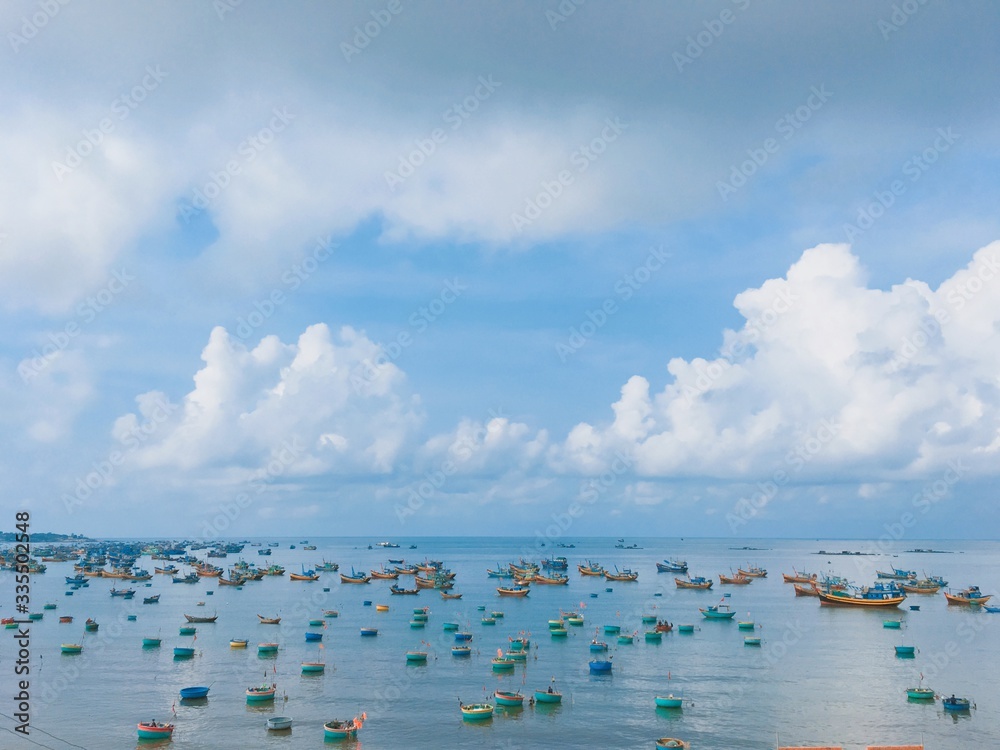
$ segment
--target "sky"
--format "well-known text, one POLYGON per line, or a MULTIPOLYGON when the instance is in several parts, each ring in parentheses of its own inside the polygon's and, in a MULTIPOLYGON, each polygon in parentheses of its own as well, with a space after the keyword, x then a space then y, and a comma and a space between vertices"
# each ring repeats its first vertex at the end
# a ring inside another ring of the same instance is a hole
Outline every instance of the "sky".
POLYGON ((0 529, 26 509, 36 531, 201 538, 271 535, 519 535, 559 542, 590 535, 910 539, 991 537, 1000 518, 994 498, 1000 461, 1000 134, 997 128, 1000 8, 989 2, 764 3, 752 0, 687 3, 477 2, 264 3, 257 0, 110 2, 11 0, 0 8, 0 475, 0 529))

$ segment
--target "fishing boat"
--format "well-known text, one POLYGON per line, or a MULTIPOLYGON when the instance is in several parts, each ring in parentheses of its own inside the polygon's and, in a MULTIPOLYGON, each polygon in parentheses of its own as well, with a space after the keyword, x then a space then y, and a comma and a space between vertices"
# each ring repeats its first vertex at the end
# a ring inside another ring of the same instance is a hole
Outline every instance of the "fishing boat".
POLYGON ((916 646, 901 645, 897 645, 894 647, 896 656, 909 657, 915 655, 916 646))
POLYGON ((914 688, 907 688, 906 691, 907 697, 912 700, 934 700, 936 697, 934 690, 927 687, 916 687, 914 688))
POLYGON ((675 578, 675 583, 677 588, 686 589, 711 589, 713 584, 712 580, 699 576, 686 579, 675 578))
POLYGON ((160 593, 152 596, 143 598, 143 604, 149 604, 158 603, 160 597, 160 593))
POLYGON ((654 696, 655 705, 660 708, 683 708, 683 697, 675 696, 672 692, 664 696, 654 696))
POLYGON ((92 619, 88 618, 85 623, 85 630, 89 632, 96 632, 99 628, 99 623, 92 619))
POLYGON ((117 589, 113 587, 110 591, 110 596, 115 597, 132 598, 135 593, 135 589, 117 589))
POLYGON ((754 630, 756 626, 755 622, 751 620, 744 621, 738 621, 738 630, 754 630))
POLYGON ((82 653, 83 648, 83 644, 76 644, 62 643, 60 649, 61 647, 61 653, 66 654, 78 654, 82 653))
POLYGON ((688 564, 684 561, 679 561, 665 560, 662 562, 656 562, 657 572, 687 573, 688 569, 688 564))
POLYGON ((625 645, 633 644, 635 638, 634 634, 619 634, 617 637, 617 643, 625 645))
POLYGON ((450 593, 446 591, 442 590, 440 593, 443 600, 444 599, 457 600, 462 598, 462 593, 454 594, 450 593))
POLYGON ((671 632, 673 628, 673 624, 665 620, 658 620, 654 628, 654 632, 664 633, 671 632))
POLYGON ((864 607, 896 607, 905 600, 906 594, 899 587, 892 584, 886 585, 877 583, 870 587, 863 587, 859 590, 841 591, 831 590, 827 591, 816 590, 821 604, 830 605, 840 605, 864 607))
POLYGON ((473 640, 473 634, 466 632, 455 632, 454 637, 455 642, 467 642, 473 640))
POLYGON ((428 653, 424 651, 408 651, 405 655, 406 661, 409 663, 425 663, 428 657, 428 653))
POLYGON ((496 672, 508 671, 513 669, 517 664, 516 660, 501 655, 496 657, 491 660, 492 670, 496 672))
POLYGON ((759 567, 760 566, 749 566, 745 569, 741 568, 737 568, 737 574, 743 576, 751 578, 763 578, 767 576, 767 570, 759 567))
POLYGON ((940 590, 941 586, 937 583, 929 579, 920 579, 922 580, 902 582, 900 585, 904 592, 917 594, 930 595, 936 594, 940 590))
POLYGON ((339 611, 335 610, 324 610, 324 617, 329 618, 335 618, 339 617, 339 611))
POLYGON ((229 643, 231 648, 247 648, 248 644, 248 639, 231 639, 229 643))
POLYGON ((595 639, 590 643, 589 650, 592 652, 604 652, 608 650, 608 644, 602 641, 598 641, 595 639))
POLYGON ((395 584, 390 587, 390 593, 394 595, 415 595, 419 594, 420 590, 419 588, 409 589, 402 588, 395 584))
POLYGON ((263 616, 259 614, 257 614, 260 624, 271 624, 276 625, 280 624, 281 618, 280 616, 269 618, 263 616))
POLYGON ((891 572, 887 572, 876 570, 876 577, 880 579, 893 580, 914 580, 917 576, 917 572, 893 568, 891 572))
POLYGON ((612 624, 610 625, 605 625, 603 628, 603 632, 606 634, 610 634, 615 635, 621 632, 621 625, 612 624))
POLYGON ((197 629, 192 626, 181 626, 179 629, 179 635, 186 636, 190 636, 195 635, 197 629))
POLYGON ((883 620, 883 628, 890 629, 900 629, 902 624, 902 620, 883 620))
POLYGON ((662 632, 654 631, 646 631, 644 634, 644 640, 647 642, 657 643, 662 642, 662 632))
POLYGON ((581 575, 595 577, 603 577, 605 570, 600 564, 594 563, 588 560, 586 565, 578 564, 578 570, 581 575))
POLYGON ((757 636, 746 636, 744 639, 744 646, 761 646, 762 642, 761 637, 757 636))
POLYGON ((217 620, 218 614, 208 617, 201 617, 184 614, 185 619, 190 623, 213 623, 217 620))
POLYGON ((161 739, 170 738, 174 729, 174 724, 156 722, 155 720, 148 722, 139 722, 137 726, 138 739, 161 739))
POLYGON ((468 705, 460 703, 460 708, 463 720, 468 721, 480 721, 492 718, 494 707, 492 704, 484 703, 468 704, 468 705))
POLYGON ((675 738, 668 738, 666 737, 655 740, 655 747, 658 750, 687 750, 690 746, 688 742, 675 738))
POLYGON ((750 584, 752 579, 749 577, 738 573, 736 576, 726 576, 719 574, 720 584, 725 584, 746 585, 750 584))
POLYGON ((305 632, 305 641, 310 642, 316 642, 321 641, 323 637, 323 633, 309 632, 305 632))
POLYGON ((207 698, 211 686, 195 686, 180 689, 180 698, 188 700, 207 698))
POLYGON ((813 584, 803 585, 795 583, 794 588, 796 596, 807 596, 814 597, 818 595, 816 586, 813 584))
POLYGON ((301 662, 301 672, 304 674, 313 674, 325 672, 325 662, 301 662))
POLYGON ((711 605, 705 608, 698 608, 706 619, 725 620, 731 620, 735 615, 735 611, 727 603, 720 603, 716 605, 711 605))
POLYGON ((195 584, 200 581, 198 573, 192 572, 180 577, 174 575, 172 578, 172 583, 189 584, 195 584))
POLYGON ((72 623, 73 621, 73 617, 71 616, 60 616, 59 618, 59 622, 62 623, 72 623))
POLYGON ((638 581, 638 572, 634 572, 627 568, 620 571, 616 568, 616 572, 612 573, 608 571, 605 571, 605 579, 609 581, 630 582, 638 581))
POLYGON ((386 571, 384 568, 381 570, 370 569, 370 575, 372 579, 383 580, 397 580, 400 574, 396 571, 386 571))
POLYGON ((362 714, 362 716, 346 720, 333 720, 326 722, 323 726, 325 739, 339 740, 356 738, 358 731, 361 727, 366 714, 362 714))
POLYGON ((287 730, 291 729, 294 720, 290 717, 279 716, 267 719, 266 723, 266 727, 268 730, 277 731, 287 730))
POLYGON ((589 662, 589 669, 591 673, 598 674, 610 673, 612 669, 612 663, 610 659, 596 659, 589 662))
POLYGON ((366 627, 362 627, 360 630, 360 635, 363 637, 373 637, 377 636, 378 632, 378 628, 366 627))
POLYGON ((339 564, 334 562, 329 562, 324 559, 321 563, 316 565, 316 569, 322 572, 337 572, 339 569, 339 564))
POLYGON ((310 569, 299 574, 289 573, 289 580, 296 581, 317 581, 320 576, 314 570, 310 569))
POLYGON ((173 656, 176 658, 188 658, 193 656, 196 650, 192 647, 173 647, 173 656))
POLYGON ((250 687, 246 691, 246 699, 247 703, 254 702, 274 701, 276 689, 276 683, 271 683, 270 685, 266 684, 250 687))
POLYGON ((161 644, 161 639, 158 637, 144 637, 142 640, 142 647, 159 647, 161 644))
POLYGON ((942 698, 942 705, 946 711, 960 712, 969 711, 971 706, 970 700, 966 698, 958 698, 953 694, 947 698, 942 698))
POLYGON ((388 612, 390 608, 389 609, 389 605, 383 604, 377 604, 376 603, 375 608, 377 612, 388 612))
POLYGON ((546 690, 535 690, 534 695, 535 703, 550 704, 557 704, 562 702, 562 694, 554 690, 553 686, 550 684, 546 690))
MULTIPOLYGON (((324 627, 324 619, 310 619, 308 623, 310 627, 324 627)), ((381 605, 386 607, 385 611, 389 611, 387 605, 381 605)))
POLYGON ((514 692, 495 690, 494 695, 498 706, 509 707, 519 707, 523 706, 524 696, 519 692, 514 692))
POLYGON ((352 566, 352 571, 350 575, 344 573, 340 573, 341 583, 348 584, 370 584, 371 578, 363 573, 356 572, 352 566))
POLYGON ((815 572, 811 574, 797 571, 793 567, 793 574, 782 574, 785 583, 811 583, 817 580, 818 576, 815 572))
POLYGON ((530 590, 526 587, 522 586, 517 586, 513 587, 498 587, 496 590, 499 596, 508 597, 526 597, 529 593, 530 590))
POLYGON ((977 606, 985 604, 993 595, 983 595, 978 586, 972 586, 956 593, 943 592, 948 604, 954 604, 972 606, 977 606))
POLYGON ((451 648, 451 652, 453 656, 460 656, 458 657, 470 656, 472 650, 470 646, 462 646, 456 645, 451 648))
POLYGON ((275 642, 262 642, 257 645, 258 654, 269 654, 276 653, 278 650, 279 644, 275 642))

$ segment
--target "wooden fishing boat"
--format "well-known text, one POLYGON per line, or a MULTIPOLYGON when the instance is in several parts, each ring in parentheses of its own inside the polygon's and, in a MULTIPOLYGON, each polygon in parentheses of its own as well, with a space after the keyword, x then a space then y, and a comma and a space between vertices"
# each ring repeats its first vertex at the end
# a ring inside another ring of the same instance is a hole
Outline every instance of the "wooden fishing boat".
POLYGON ((700 577, 693 577, 686 580, 685 579, 675 578, 675 583, 677 588, 686 589, 711 589, 713 584, 712 580, 700 577))
POLYGON ((654 696, 655 705, 660 708, 683 708, 683 698, 679 696, 675 696, 672 692, 664 696, 654 696))
POLYGON ((567 576, 562 576, 558 575, 554 576, 544 576, 537 574, 532 578, 532 582, 542 585, 568 585, 569 579, 567 576))
POLYGON ((209 617, 201 617, 184 614, 185 619, 190 623, 212 623, 216 622, 218 616, 217 614, 209 617))
POLYGON ((85 623, 85 630, 89 632, 95 632, 99 629, 99 625, 94 619, 88 618, 85 623))
POLYGON ((248 639, 231 639, 229 643, 231 648, 247 648, 248 644, 248 639))
POLYGON ((420 590, 419 588, 409 589, 402 588, 395 584, 390 587, 390 593, 394 595, 415 595, 419 594, 420 590))
POLYGON ((288 574, 289 579, 293 581, 315 581, 319 580, 320 575, 312 571, 306 571, 308 572, 299 574, 291 573, 288 574))
POLYGON ((633 582, 638 580, 638 572, 634 572, 629 569, 624 569, 620 571, 616 567, 616 572, 612 573, 605 571, 605 579, 609 581, 628 582, 633 582))
POLYGON ((948 604, 974 606, 984 605, 993 595, 983 595, 978 586, 972 586, 954 594, 947 591, 943 592, 948 604))
POLYGON ((897 645, 894 647, 896 656, 906 657, 910 657, 915 655, 916 646, 901 645, 897 645))
POLYGON ((892 585, 885 585, 876 583, 873 587, 865 587, 856 591, 831 591, 816 590, 822 605, 841 605, 863 607, 896 607, 905 600, 906 594, 899 587, 892 585))
POLYGON ((908 593, 928 595, 936 594, 941 589, 940 585, 928 579, 909 582, 902 582, 900 585, 903 590, 908 593))
POLYGON ((209 686, 195 686, 180 689, 179 693, 181 699, 186 699, 186 700, 207 698, 210 688, 209 686))
POLYGON ((592 652, 604 652, 608 650, 608 644, 605 642, 595 640, 590 643, 589 650, 592 652))
POLYGON ((428 657, 428 653, 424 651, 408 651, 405 655, 406 661, 409 663, 425 663, 428 657))
POLYGON ((604 575, 605 569, 599 564, 593 563, 588 560, 586 565, 578 564, 578 570, 580 574, 584 576, 601 577, 604 575))
POLYGON ((457 656, 462 657, 471 655, 472 650, 470 646, 462 646, 456 645, 451 648, 451 652, 453 656, 457 656))
POLYGON ((809 596, 814 597, 818 595, 815 584, 806 584, 808 585, 795 584, 794 588, 796 596, 809 596))
POLYGON ((492 718, 494 707, 492 704, 484 703, 468 704, 468 705, 460 703, 460 708, 463 720, 468 721, 482 721, 492 718))
POLYGON ((712 605, 705 608, 698 608, 706 619, 727 620, 731 620, 735 615, 735 611, 727 604, 721 603, 716 605, 712 605))
POLYGON ((258 654, 269 654, 276 653, 278 650, 279 644, 275 642, 262 642, 257 645, 258 654))
POLYGON ((740 574, 733 576, 725 576, 720 573, 719 578, 721 584, 725 584, 746 585, 750 584, 752 579, 750 577, 740 574))
POLYGON ((654 632, 664 633, 671 632, 673 628, 673 624, 665 620, 658 620, 654 628, 654 632))
POLYGON ((73 617, 71 616, 60 616, 59 618, 59 622, 62 623, 72 623, 73 621, 73 617))
POLYGON ((294 720, 290 717, 279 716, 267 719, 266 726, 267 730, 278 731, 287 730, 291 729, 294 720))
POLYGON ((310 642, 316 642, 321 641, 323 637, 323 633, 309 632, 305 632, 305 641, 310 642))
POLYGON ((687 573, 688 567, 686 561, 679 561, 665 560, 662 562, 656 562, 657 572, 664 572, 687 573))
POLYGON ((600 674, 610 673, 612 669, 612 663, 610 659, 596 659, 589 662, 589 669, 591 673, 600 674))
POLYGON ((339 611, 335 610, 324 610, 324 617, 329 618, 335 618, 339 617, 339 611))
POLYGON ((362 627, 360 630, 360 635, 363 637, 373 637, 377 636, 378 632, 378 628, 366 627, 362 627))
POLYGON ((388 571, 384 570, 378 571, 373 569, 369 571, 372 579, 385 580, 398 580, 400 573, 393 571, 388 571))
POLYGON ((761 637, 757 636, 746 636, 744 639, 744 646, 761 646, 762 642, 761 637))
POLYGON ((455 600, 463 598, 461 593, 456 594, 448 593, 447 591, 441 590, 441 595, 442 599, 451 599, 455 600))
POLYGON ((509 707, 519 707, 523 706, 524 696, 519 692, 513 692, 497 690, 493 693, 498 706, 509 707))
POLYGON ((499 596, 508 597, 526 597, 529 593, 530 589, 522 586, 516 586, 512 588, 500 587, 496 589, 499 596))
POLYGON ((906 688, 907 699, 924 701, 925 700, 934 700, 936 697, 934 690, 927 687, 916 687, 912 688, 906 688))
POLYGON ((339 569, 339 564, 334 562, 329 562, 324 559, 321 563, 316 565, 316 570, 323 572, 337 572, 339 569))
POLYGON ((562 694, 554 690, 551 685, 545 690, 535 690, 534 695, 535 703, 552 704, 557 704, 562 702, 562 694))
POLYGON ((179 635, 186 636, 192 636, 196 634, 196 628, 192 626, 181 626, 179 629, 179 635))
POLYGON ((256 702, 274 701, 276 689, 276 683, 269 684, 263 684, 259 686, 250 687, 246 691, 246 699, 247 703, 256 702))
POLYGON ((321 673, 325 671, 325 663, 321 662, 301 662, 301 672, 304 674, 310 674, 321 673))
POLYGON ((793 569, 793 575, 786 574, 782 574, 785 583, 811 583, 817 580, 818 576, 816 573, 809 574, 807 573, 797 571, 793 569))
POLYGON ((83 644, 76 644, 62 643, 60 649, 61 647, 61 653, 66 654, 78 654, 82 653, 83 648, 83 644))
POLYGON ((507 671, 512 670, 517 665, 517 661, 503 656, 496 656, 491 661, 492 670, 496 672, 507 671))
POLYGON ((689 743, 679 739, 665 737, 655 740, 655 747, 658 750, 686 750, 690 747, 689 743))
POLYGON ((259 620, 260 624, 271 624, 275 625, 280 624, 281 618, 280 616, 272 618, 268 618, 258 614, 257 616, 259 620))
POLYGON ((366 584, 370 583, 371 578, 362 573, 358 574, 352 570, 352 574, 350 575, 344 573, 340 573, 341 583, 348 584, 366 584))
POLYGON ((756 566, 748 566, 748 569, 738 568, 737 571, 738 575, 739 575, 751 578, 763 578, 767 576, 767 570, 756 566))
POLYGON ((362 713, 362 717, 357 717, 347 720, 333 720, 326 722, 323 726, 325 739, 341 740, 344 739, 353 739, 357 737, 358 730, 362 727, 362 723, 366 715, 362 713))
POLYGON ((237 578, 229 579, 220 576, 218 579, 218 586, 241 586, 246 582, 244 578, 237 578))
POLYGON ((192 647, 173 647, 173 656, 176 658, 188 658, 193 656, 196 650, 192 647))
POLYGON ((143 604, 149 604, 158 603, 160 597, 160 593, 152 596, 143 598, 143 604))
POLYGON ((144 637, 142 640, 142 647, 159 647, 161 644, 161 639, 158 637, 144 637))
POLYGON ((917 572, 893 568, 892 567, 892 572, 887 572, 876 570, 876 577, 880 579, 895 580, 915 580, 917 576, 917 572))
POLYGON ((137 726, 138 739, 163 739, 170 738, 174 729, 174 724, 156 722, 155 720, 148 722, 139 722, 137 726))

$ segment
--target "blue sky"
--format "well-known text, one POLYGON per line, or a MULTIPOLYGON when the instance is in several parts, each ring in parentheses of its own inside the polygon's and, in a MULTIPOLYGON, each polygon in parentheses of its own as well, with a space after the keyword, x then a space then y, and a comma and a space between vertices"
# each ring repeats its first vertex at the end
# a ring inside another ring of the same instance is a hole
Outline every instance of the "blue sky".
POLYGON ((803 536, 981 537, 997 518, 993 494, 1000 450, 1000 315, 997 112, 998 10, 990 4, 586 3, 236 3, 61 4, 17 0, 1 10, 0 141, 0 389, 2 514, 30 508, 37 528, 103 535, 148 534, 152 517, 164 535, 429 534, 803 536))

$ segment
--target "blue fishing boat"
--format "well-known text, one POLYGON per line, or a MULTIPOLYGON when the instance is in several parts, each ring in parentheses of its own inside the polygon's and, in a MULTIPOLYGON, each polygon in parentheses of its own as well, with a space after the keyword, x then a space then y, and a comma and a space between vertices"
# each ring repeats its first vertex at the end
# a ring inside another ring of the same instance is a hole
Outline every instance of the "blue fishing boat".
POLYGON ((757 636, 746 636, 744 639, 744 646, 761 646, 762 641, 761 637, 757 636))
POLYGON ((728 604, 720 603, 720 604, 708 606, 707 608, 698 608, 706 619, 725 620, 731 620, 735 615, 735 611, 728 604))
POLYGON ((144 637, 142 640, 142 646, 145 648, 159 647, 161 644, 161 639, 158 637, 144 637))
POLYGON ((524 696, 519 692, 513 692, 497 690, 494 694, 495 699, 498 706, 509 707, 519 707, 523 706, 524 696))
POLYGON ((364 719, 367 717, 365 713, 360 717, 355 717, 349 720, 332 720, 323 724, 324 739, 332 740, 355 739, 364 719))
POLYGON ((195 635, 196 631, 196 627, 190 626, 181 626, 179 629, 179 635, 184 636, 188 636, 195 635))
POLYGON ((173 647, 173 656, 176 658, 188 658, 193 656, 195 651, 194 647, 173 647))
POLYGON ((366 637, 372 637, 377 636, 378 632, 377 628, 367 627, 361 627, 360 632, 361 636, 366 637))
POLYGON ((654 630, 655 631, 646 631, 644 634, 644 638, 646 642, 650 642, 657 643, 662 642, 662 633, 654 630))
POLYGON ((325 662, 302 662, 300 666, 302 674, 315 674, 325 672, 325 662))
POLYGON ((174 724, 152 721, 150 722, 139 722, 137 726, 138 739, 169 740, 174 729, 174 724))
POLYGON ((181 699, 199 699, 206 698, 209 692, 210 688, 209 686, 197 686, 193 687, 188 687, 180 689, 180 695, 181 699))
POLYGON ((915 655, 915 646, 897 645, 894 647, 896 656, 911 657, 915 655))
POLYGON ((671 708, 678 709, 683 707, 683 698, 679 696, 675 696, 672 692, 664 696, 654 696, 655 706, 662 708, 671 708))
POLYGON ((890 629, 900 629, 902 622, 899 620, 883 620, 883 628, 890 629))
POLYGON ((608 643, 594 640, 590 643, 589 650, 592 652, 604 652, 608 650, 608 643))
POLYGON ((516 660, 501 655, 493 658, 491 661, 493 671, 498 672, 513 670, 517 664, 516 660))
POLYGON ((682 624, 677 627, 679 633, 684 634, 692 634, 695 628, 693 624, 682 624))
POLYGON ((605 625, 603 629, 605 634, 616 634, 620 633, 621 629, 620 625, 605 625))
POLYGON ((551 685, 545 690, 536 690, 534 693, 534 698, 536 703, 547 704, 557 704, 562 702, 562 694, 554 690, 553 686, 551 685))
POLYGON ((309 632, 305 632, 305 641, 310 642, 321 641, 323 637, 323 633, 309 632))
POLYGON ((274 700, 276 689, 276 684, 263 684, 259 686, 252 686, 246 690, 246 703, 257 703, 274 700))
POLYGON ((456 632, 454 637, 456 642, 465 642, 473 640, 473 634, 466 632, 456 632))
POLYGON ((662 562, 656 562, 657 572, 688 573, 688 564, 684 561, 679 561, 665 560, 662 562))
POLYGON ((409 663, 426 663, 428 655, 427 652, 421 651, 410 651, 405 654, 406 661, 409 663))
POLYGON ((452 647, 451 652, 453 656, 463 657, 470 656, 472 650, 470 646, 459 646, 457 645, 452 647))
POLYGON ((492 704, 482 703, 484 704, 470 704, 468 705, 460 703, 460 708, 462 715, 463 721, 484 721, 492 718, 494 708, 492 704))
POLYGON ((969 699, 965 698, 957 698, 953 693, 950 697, 942 699, 942 704, 945 710, 956 712, 962 712, 969 711, 971 707, 971 703, 969 699))

